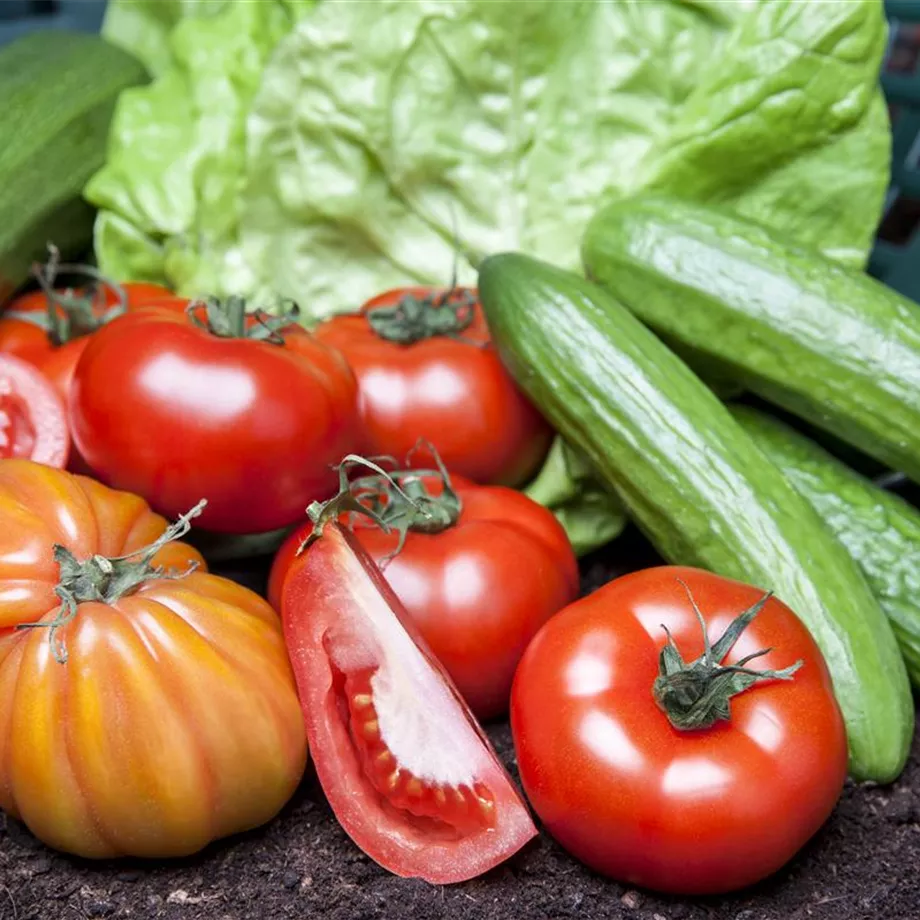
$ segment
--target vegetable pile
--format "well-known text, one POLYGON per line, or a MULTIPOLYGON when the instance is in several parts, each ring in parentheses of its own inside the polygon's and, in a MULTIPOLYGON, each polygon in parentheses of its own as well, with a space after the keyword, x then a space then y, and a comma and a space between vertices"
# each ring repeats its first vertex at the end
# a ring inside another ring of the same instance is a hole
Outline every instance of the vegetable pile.
MULTIPOLYGON (((808 437, 805 422, 915 479, 920 476, 920 309, 863 275, 887 177, 889 134, 876 77, 886 33, 880 4, 659 2, 265 2, 188 4, 113 0, 101 45, 114 63, 94 76, 66 57, 48 77, 97 81, 93 114, 38 86, 55 117, 22 155, 0 161, 0 188, 14 189, 30 218, 0 237, 0 267, 12 292, 30 262, 36 289, 19 292, 0 321, 0 805, 49 845, 86 857, 183 855, 272 818, 292 793, 309 759, 342 828, 385 870, 443 885, 468 880, 510 858, 538 833, 526 803, 563 847, 597 871, 634 885, 693 895, 746 887, 783 867, 829 817, 847 776, 888 783, 902 772, 915 724, 910 682, 920 680, 920 512, 861 476, 808 437), (629 574, 579 599, 578 556, 613 542, 630 519, 669 564, 629 574), (255 552, 274 554, 266 598, 206 571, 205 556, 255 552), (79 127, 92 138, 94 174, 57 176, 55 211, 37 193, 79 127), (49 218, 68 252, 83 235, 59 215, 97 206, 92 264, 66 262, 55 247, 42 267, 49 218), (526 802, 476 721, 509 716, 526 802)), ((14 81, 27 44, 0 53, 0 86, 14 81)))

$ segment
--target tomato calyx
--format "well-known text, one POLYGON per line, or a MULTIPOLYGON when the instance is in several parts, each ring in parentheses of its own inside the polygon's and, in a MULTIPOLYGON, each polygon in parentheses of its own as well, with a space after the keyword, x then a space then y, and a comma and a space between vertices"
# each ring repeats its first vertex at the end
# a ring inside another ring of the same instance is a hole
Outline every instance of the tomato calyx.
POLYGON ((349 479, 349 472, 356 466, 362 466, 372 470, 377 476, 388 481, 398 495, 412 506, 414 502, 383 468, 373 461, 355 454, 348 454, 337 467, 339 478, 339 490, 333 497, 325 502, 314 501, 307 509, 307 514, 313 525, 312 530, 298 548, 296 555, 300 555, 321 536, 326 525, 337 520, 342 514, 361 515, 368 518, 386 533, 390 532, 390 527, 380 515, 371 507, 359 500, 352 489, 352 484, 349 479))
POLYGON ((393 305, 379 305, 366 311, 366 318, 374 332, 381 338, 389 342, 408 346, 427 339, 440 336, 463 341, 462 334, 472 323, 475 317, 476 296, 468 289, 453 286, 445 291, 435 292, 421 298, 409 293, 393 305))
POLYGON ((292 303, 279 315, 269 314, 265 309, 247 310, 247 299, 238 295, 231 295, 223 299, 215 297, 193 300, 187 308, 187 313, 194 325, 212 335, 222 338, 239 338, 265 342, 276 345, 284 345, 285 340, 281 333, 282 329, 297 323, 300 312, 299 307, 292 303))
POLYGON ((60 544, 53 545, 53 557, 59 568, 60 579, 53 592, 61 601, 61 605, 52 619, 39 622, 19 624, 16 629, 47 628, 53 657, 60 664, 66 663, 68 656, 64 643, 58 639, 58 631, 73 620, 81 603, 92 602, 112 604, 135 591, 147 581, 162 579, 179 579, 189 576, 198 566, 194 562, 184 571, 169 570, 153 565, 152 560, 165 545, 186 535, 191 528, 191 521, 202 513, 208 501, 202 500, 192 509, 166 528, 161 536, 151 544, 125 556, 108 558, 98 554, 82 561, 78 560, 70 550, 60 544))
POLYGON ((653 695, 658 705, 667 716, 673 727, 684 732, 708 728, 720 721, 731 721, 730 702, 732 697, 765 680, 790 680, 803 663, 801 659, 786 668, 757 670, 746 667, 749 662, 769 653, 771 649, 762 649, 744 657, 736 665, 725 665, 721 663, 741 634, 772 597, 772 592, 768 592, 735 619, 715 643, 711 643, 705 621, 689 588, 681 579, 677 579, 686 592, 702 629, 704 640, 704 653, 692 662, 685 662, 668 629, 662 625, 668 639, 659 656, 659 674, 653 685, 653 695))
POLYGON ((45 331, 52 344, 57 347, 75 339, 91 334, 124 312, 127 307, 127 294, 120 285, 89 265, 61 263, 59 249, 49 244, 49 256, 45 265, 35 264, 31 271, 46 297, 47 309, 45 313, 6 311, 3 316, 35 325, 45 331), (89 284, 76 288, 55 288, 56 281, 61 274, 86 278, 89 284), (100 307, 106 303, 104 293, 106 289, 114 295, 115 303, 104 309, 100 307))
POLYGON ((396 531, 399 538, 396 548, 377 563, 383 568, 403 549, 409 531, 433 535, 443 532, 456 524, 462 511, 462 501, 454 489, 448 472, 435 447, 429 442, 421 440, 406 458, 406 469, 392 471, 384 475, 370 475, 354 480, 351 485, 352 492, 366 508, 370 508, 375 518, 383 522, 388 531, 396 531), (436 469, 412 469, 410 465, 413 454, 424 447, 435 459, 436 469), (432 494, 425 481, 433 476, 441 481, 441 494, 432 494))

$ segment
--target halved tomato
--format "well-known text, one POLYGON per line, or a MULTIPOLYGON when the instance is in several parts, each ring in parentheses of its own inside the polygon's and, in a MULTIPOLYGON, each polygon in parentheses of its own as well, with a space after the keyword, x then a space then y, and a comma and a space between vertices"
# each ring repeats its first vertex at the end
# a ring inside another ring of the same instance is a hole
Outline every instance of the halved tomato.
POLYGON ((419 877, 436 884, 459 882, 479 875, 512 855, 537 833, 521 797, 445 671, 428 650, 403 607, 373 561, 351 533, 336 523, 333 509, 330 522, 317 524, 322 533, 293 561, 282 595, 282 619, 318 777, 338 820, 359 847, 386 869, 404 877, 419 877))
POLYGON ((0 353, 0 459, 19 458, 30 459, 51 466, 61 468, 66 465, 70 448, 70 441, 63 403, 48 380, 33 366, 18 358, 0 353))

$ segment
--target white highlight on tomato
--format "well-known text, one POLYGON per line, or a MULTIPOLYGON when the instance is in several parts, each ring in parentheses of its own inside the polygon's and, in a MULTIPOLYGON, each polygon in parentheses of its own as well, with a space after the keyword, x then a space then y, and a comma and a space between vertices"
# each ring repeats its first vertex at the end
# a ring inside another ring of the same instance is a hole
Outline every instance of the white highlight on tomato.
POLYGON ((163 399, 168 399, 176 412, 190 411, 198 415, 202 407, 206 406, 212 426, 222 424, 224 419, 234 417, 251 405, 256 399, 255 391, 251 380, 232 369, 209 368, 207 374, 191 373, 185 361, 181 356, 167 352, 156 357, 144 368, 140 381, 145 390, 163 399), (181 387, 175 384, 179 380, 184 381, 181 387))
POLYGON ((614 644, 606 634, 593 633, 587 636, 580 642, 577 653, 566 669, 564 677, 566 695, 579 697, 596 695, 612 688, 614 681, 614 671, 611 661, 615 653, 614 644))
POLYGON ((480 602, 485 592, 480 562, 473 555, 459 555, 445 563, 442 577, 445 588, 454 603, 458 607, 462 604, 468 607, 480 602))
POLYGON ((600 759, 623 772, 638 772, 643 766, 645 759, 640 751, 634 745, 618 721, 609 714, 594 709, 584 716, 579 727, 579 734, 581 742, 600 759))
POLYGON ((724 787, 732 782, 732 776, 729 770, 703 757, 683 757, 673 760, 662 777, 662 789, 664 793, 685 798, 689 795, 710 796, 721 795, 724 787))
POLYGON ((767 753, 771 753, 779 749, 785 740, 786 730, 771 705, 752 699, 750 709, 740 718, 733 712, 733 721, 735 730, 745 734, 759 747, 767 753))

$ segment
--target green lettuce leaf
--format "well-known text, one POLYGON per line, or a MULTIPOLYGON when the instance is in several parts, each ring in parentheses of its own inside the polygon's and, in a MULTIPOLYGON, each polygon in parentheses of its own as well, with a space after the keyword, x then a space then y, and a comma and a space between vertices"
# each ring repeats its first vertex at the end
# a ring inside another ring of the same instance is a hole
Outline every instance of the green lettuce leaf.
MULTIPOLYGON (((681 3, 615 2, 405 2, 383 0, 372 5, 330 2, 322 6, 279 46, 267 69, 249 120, 249 169, 242 237, 247 262, 317 314, 353 309, 375 291, 411 280, 442 283, 451 277, 456 247, 476 254, 516 248, 571 267, 578 265, 579 235, 603 193, 627 193, 642 162, 672 119, 674 106, 692 92, 697 68, 728 33, 706 13, 681 3)), ((468 267, 460 280, 472 281, 475 273, 468 267)))
POLYGON ((566 267, 577 268, 579 235, 598 202, 652 188, 704 200, 730 201, 741 211, 849 263, 863 263, 879 215, 887 179, 889 135, 875 82, 886 38, 883 11, 874 0, 829 4, 768 0, 754 5, 668 2, 518 2, 378 0, 374 5, 328 2, 279 45, 268 66, 250 115, 248 169, 242 231, 244 257, 260 276, 320 315, 352 308, 381 288, 408 281, 445 282, 458 249, 475 254, 515 248, 566 267))
POLYGON ((823 251, 827 256, 864 268, 883 203, 892 149, 887 110, 876 79, 886 41, 886 26, 880 5, 872 2, 823 3, 767 2, 754 15, 740 20, 735 38, 700 74, 694 91, 681 107, 665 144, 649 160, 640 186, 678 196, 730 205, 751 219, 786 231, 790 238, 823 251))
POLYGON ((312 6, 312 0, 262 0, 256 3, 194 2, 162 4, 157 0, 139 3, 116 3, 109 15, 105 31, 125 46, 134 46, 136 34, 153 43, 155 21, 164 26, 168 54, 148 50, 145 57, 164 69, 158 78, 141 92, 126 92, 120 97, 110 135, 107 165, 86 186, 85 197, 100 208, 95 231, 95 246, 101 269, 117 277, 163 281, 191 294, 255 290, 258 275, 242 258, 238 238, 240 209, 245 178, 245 125, 251 101, 258 89, 266 62, 277 43, 312 6), (150 24, 149 35, 141 26, 150 24))
POLYGON ((627 518, 617 498, 598 483, 585 460, 561 438, 557 436, 539 474, 525 491, 529 497, 551 509, 566 530, 576 555, 580 556, 617 538, 626 526, 627 518))
POLYGON ((102 32, 105 38, 132 54, 144 64, 152 75, 159 76, 174 63, 170 45, 170 38, 173 28, 186 18, 205 18, 218 14, 230 0, 108 0, 102 32))

